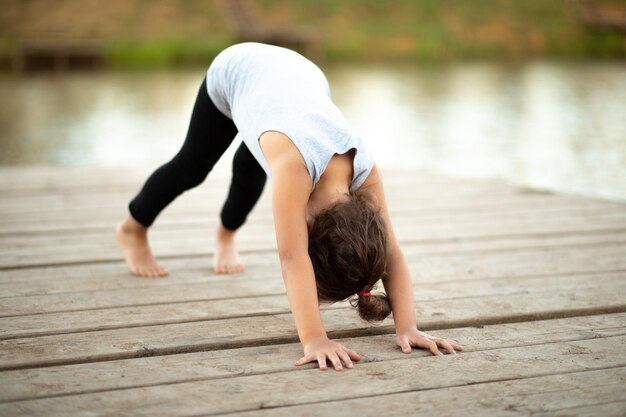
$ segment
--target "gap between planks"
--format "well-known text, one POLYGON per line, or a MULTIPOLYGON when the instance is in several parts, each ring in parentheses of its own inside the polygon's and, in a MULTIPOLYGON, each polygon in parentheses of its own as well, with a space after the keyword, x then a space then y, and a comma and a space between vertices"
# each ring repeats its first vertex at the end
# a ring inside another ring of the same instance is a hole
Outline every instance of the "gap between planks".
MULTIPOLYGON (((273 315, 138 327, 18 339, 11 339, 0 342, 0 350, 3 360, 0 369, 4 370, 54 366, 60 365, 183 353, 290 343, 298 341, 290 314, 273 315), (244 332, 249 328, 264 329, 264 337, 258 337, 244 332)), ((501 301, 481 302, 482 314, 467 316, 467 306, 457 311, 449 311, 445 314, 418 314, 420 329, 433 330, 459 327, 534 321, 556 318, 573 317, 585 315, 612 314, 626 311, 626 306, 620 303, 612 306, 566 308, 555 299, 547 297, 546 304, 555 305, 553 311, 530 306, 530 311, 519 311, 515 313, 502 312, 501 301)), ((392 333, 394 328, 388 319, 388 325, 367 326, 350 310, 323 310, 322 314, 328 335, 333 338, 392 333)), ((426 305, 427 313, 448 308, 449 303, 434 303, 435 307, 426 305)), ((534 297, 528 297, 527 302, 532 303, 534 297)))
MULTIPOLYGON (((571 247, 602 246, 608 244, 618 244, 625 243, 626 230, 618 227, 609 229, 573 230, 554 232, 537 232, 497 234, 458 236, 433 236, 416 239, 409 239, 399 235, 399 241, 405 252, 415 246, 429 246, 429 249, 421 249, 421 255, 440 255, 444 251, 454 256, 455 252, 471 252, 480 253, 501 252, 515 250, 539 249, 543 247, 557 247, 558 243, 541 244, 542 241, 558 238, 571 239, 572 243, 563 243, 562 247, 571 247), (527 246, 515 247, 517 241, 528 241, 527 246), (597 241, 593 239, 600 234, 603 238, 597 241), (514 244, 498 245, 508 241, 514 244), (533 239, 537 240, 535 244, 530 243, 533 239), (472 248, 478 246, 477 250, 472 248)), ((101 248, 97 258, 87 254, 87 259, 76 259, 68 258, 58 261, 37 261, 14 263, 3 263, 0 257, 0 271, 7 271, 25 269, 70 266, 90 265, 102 263, 114 263, 122 260, 116 244, 112 237, 106 241, 105 250, 111 254, 102 256, 101 248)), ((180 245, 167 243, 161 239, 152 242, 159 259, 173 260, 212 256, 213 239, 201 238, 195 238, 193 247, 207 247, 205 251, 198 252, 180 247, 180 245)), ((256 244, 250 241, 248 236, 248 242, 240 242, 240 253, 253 255, 258 254, 271 254, 276 253, 275 244, 256 244)), ((4 255, 5 260, 23 256, 18 253, 4 255)), ((84 249, 84 241, 83 248, 63 246, 63 252, 74 249, 80 251, 84 249)), ((257 240, 266 242, 268 237, 256 236, 257 240)), ((31 247, 28 252, 30 254, 37 247, 31 247)), ((52 253, 47 256, 52 259, 56 254, 52 253)), ((269 241, 274 242, 273 234, 269 241)))
MULTIPOLYGON (((429 391, 455 388, 465 390, 486 384, 497 382, 504 386, 531 378, 557 377, 562 380, 576 378, 575 374, 592 371, 601 371, 603 379, 608 371, 615 370, 620 376, 610 396, 621 391, 623 381, 626 381, 626 358, 614 353, 626 340, 626 336, 610 336, 600 339, 580 340, 573 342, 546 343, 541 345, 504 348, 478 352, 470 352, 436 358, 409 357, 359 364, 353 369, 345 372, 323 372, 313 369, 239 376, 209 380, 200 380, 147 387, 108 391, 106 403, 94 408, 92 403, 101 393, 73 395, 69 397, 55 397, 1 404, 0 410, 9 414, 24 413, 38 415, 63 411, 66 416, 81 414, 88 410, 97 415, 128 413, 147 415, 164 415, 191 414, 186 410, 200 408, 197 412, 206 415, 299 405, 328 401, 339 401, 380 395, 418 392, 423 395, 429 391), (220 401, 207 401, 207 391, 220 401), (135 403, 138 408, 128 409, 128 403, 135 403), (351 387, 349 394, 345 390, 346 386, 351 387)), ((545 391, 545 384, 535 387, 545 391)), ((477 398, 469 395, 464 398, 477 398)))
MULTIPOLYGON (((284 359, 299 354, 301 348, 298 343, 278 346, 253 347, 223 351, 215 351, 123 360, 1 372, 0 376, 6 388, 0 392, 0 402, 32 398, 105 391, 208 379, 247 375, 253 375, 294 370, 284 359), (207 364, 202 367, 191 365, 198 363, 207 364), (264 357, 264 361, 256 361, 257 357, 264 357), (57 383, 66 380, 65 384, 57 383)), ((499 325, 457 328, 438 332, 439 337, 460 339, 467 346, 464 353, 490 350, 500 348, 528 346, 599 338, 626 334, 626 314, 592 316, 499 325)), ((381 361, 398 358, 399 351, 396 347, 392 335, 340 339, 340 342, 364 353, 363 363, 381 361), (369 357, 366 352, 376 352, 369 357)), ((412 354, 421 357, 430 355, 427 351, 415 350, 412 354)))
MULTIPOLYGON (((75 280, 62 279, 40 282, 42 293, 33 292, 26 283, 27 294, 11 296, 10 292, 20 288, 19 283, 6 283, 3 287, 7 293, 0 300, 0 317, 51 312, 66 312, 132 306, 174 304, 179 302, 228 300, 280 295, 285 293, 278 265, 251 269, 237 276, 227 275, 207 275, 201 266, 176 272, 169 278, 140 278, 129 276, 123 272, 119 275, 106 270, 94 275, 93 285, 98 284, 99 280, 113 279, 113 285, 101 288, 90 286, 73 290, 72 283, 81 278, 80 273, 75 280), (59 284, 67 287, 48 293, 46 284, 59 284), (180 277, 191 277, 195 279, 177 279, 180 277)), ((444 293, 444 299, 453 295, 462 297, 481 294, 485 289, 494 288, 501 290, 512 288, 532 292, 539 280, 546 281, 550 289, 562 282, 564 289, 568 289, 574 284, 584 286, 600 278, 617 285, 622 284, 626 262, 621 250, 616 251, 613 258, 606 249, 598 254, 593 253, 582 256, 574 252, 529 253, 524 256, 480 258, 474 261, 463 257, 449 257, 408 260, 409 271, 413 277, 413 287, 418 294, 430 296, 444 293), (602 262, 591 263, 595 256, 605 256, 602 262), (544 267, 538 268, 528 261, 533 261, 544 267), (541 272, 547 269, 552 272, 541 272)))

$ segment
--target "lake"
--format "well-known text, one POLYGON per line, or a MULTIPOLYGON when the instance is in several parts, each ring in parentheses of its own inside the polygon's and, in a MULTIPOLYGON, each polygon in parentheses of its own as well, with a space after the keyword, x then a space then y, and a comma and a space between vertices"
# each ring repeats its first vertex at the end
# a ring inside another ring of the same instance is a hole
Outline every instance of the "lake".
MULTIPOLYGON (((372 148, 379 166, 397 169, 424 169, 459 177, 503 179, 516 184, 569 193, 626 201, 626 65, 622 62, 564 62, 539 60, 525 63, 454 63, 438 66, 337 65, 325 68, 330 82, 334 100, 354 127, 361 132, 372 148)), ((32 164, 113 166, 156 165, 169 159, 181 145, 198 86, 204 74, 204 69, 170 72, 114 72, 24 75, 0 74, 0 165, 32 164)))

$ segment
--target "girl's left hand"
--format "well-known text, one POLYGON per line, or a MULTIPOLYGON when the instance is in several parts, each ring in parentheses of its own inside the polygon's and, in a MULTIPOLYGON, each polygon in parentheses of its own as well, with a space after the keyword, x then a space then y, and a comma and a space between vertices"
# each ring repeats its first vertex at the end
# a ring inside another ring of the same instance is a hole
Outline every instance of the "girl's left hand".
POLYGON ((415 327, 411 327, 397 332, 396 333, 396 342, 403 352, 408 354, 412 351, 411 346, 417 347, 430 350, 436 356, 442 355, 442 353, 439 349, 439 347, 444 348, 449 353, 453 354, 457 351, 462 351, 463 347, 456 340, 448 340, 435 337, 419 330, 415 327))

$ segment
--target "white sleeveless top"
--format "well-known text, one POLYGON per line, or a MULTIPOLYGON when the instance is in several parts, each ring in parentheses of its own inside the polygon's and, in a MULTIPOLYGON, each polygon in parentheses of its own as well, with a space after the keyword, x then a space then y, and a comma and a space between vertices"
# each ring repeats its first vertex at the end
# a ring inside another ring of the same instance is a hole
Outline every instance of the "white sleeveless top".
POLYGON ((245 143, 270 178, 271 171, 259 145, 259 136, 268 131, 278 131, 290 138, 302 155, 312 179, 312 188, 317 184, 333 154, 343 154, 354 148, 353 177, 349 191, 357 190, 367 178, 373 166, 373 158, 360 135, 349 125, 340 111, 331 100, 328 82, 321 70, 313 63, 296 52, 280 47, 256 43, 242 43, 227 48, 216 57, 207 72, 207 88, 209 96, 215 105, 223 114, 232 119, 242 136, 245 143))

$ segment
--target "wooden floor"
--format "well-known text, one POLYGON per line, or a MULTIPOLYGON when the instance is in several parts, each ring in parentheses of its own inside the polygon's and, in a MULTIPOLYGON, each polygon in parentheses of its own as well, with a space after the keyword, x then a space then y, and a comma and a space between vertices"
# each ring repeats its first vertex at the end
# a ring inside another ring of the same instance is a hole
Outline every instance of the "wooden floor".
POLYGON ((365 356, 353 370, 321 372, 311 364, 296 369, 293 364, 301 354, 280 274, 267 191, 239 236, 246 272, 232 276, 218 276, 211 272, 213 231, 229 178, 222 169, 199 188, 180 197, 163 215, 151 234, 155 251, 172 274, 166 279, 140 279, 128 275, 113 238, 113 226, 125 215, 125 206, 151 169, 117 170, 37 167, 0 169, 0 415, 120 416, 125 415, 170 416, 222 415, 267 416, 390 416, 411 415, 490 416, 495 415, 626 416, 626 205, 522 189, 498 183, 458 180, 421 173, 385 172, 385 180, 392 217, 413 276, 419 327, 440 336, 459 339, 467 349, 461 354, 435 357, 422 350, 406 356, 395 347, 392 320, 376 326, 363 323, 345 302, 322 311, 328 333, 365 356))

